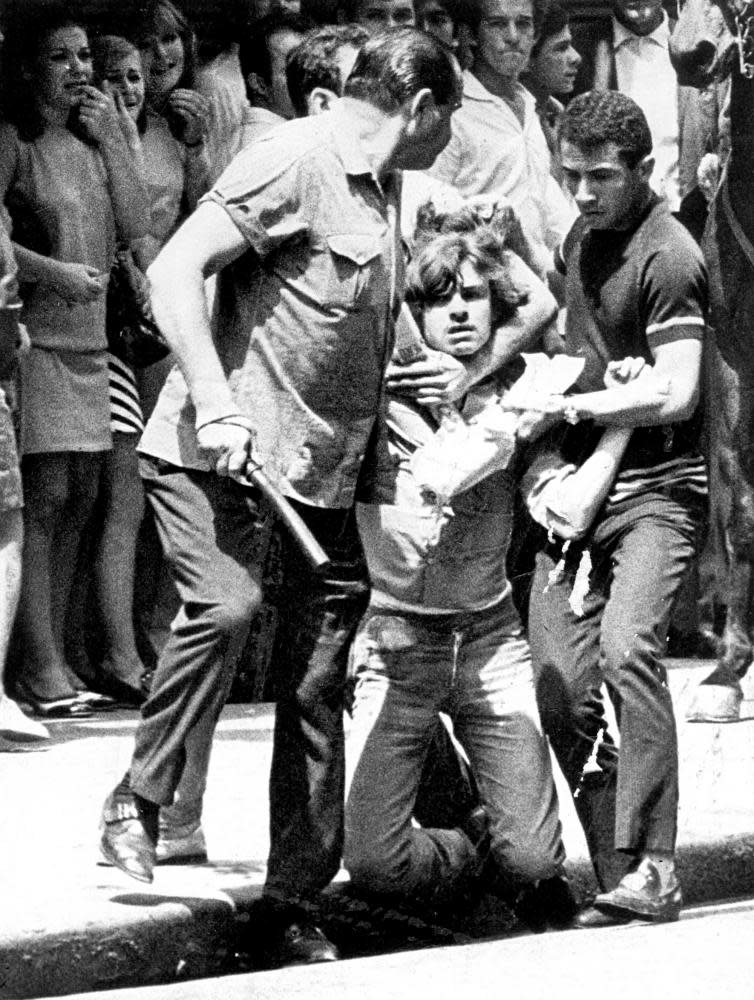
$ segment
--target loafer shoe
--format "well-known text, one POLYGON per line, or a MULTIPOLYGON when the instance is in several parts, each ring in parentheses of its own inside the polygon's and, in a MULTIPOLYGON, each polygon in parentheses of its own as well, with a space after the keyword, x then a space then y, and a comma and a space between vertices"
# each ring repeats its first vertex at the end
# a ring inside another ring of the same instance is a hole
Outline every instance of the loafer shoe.
POLYGON ((191 829, 181 828, 171 828, 160 825, 159 836, 156 846, 156 864, 177 864, 206 863, 208 859, 207 847, 204 832, 200 824, 191 829))
POLYGON ((159 807, 132 792, 128 787, 121 783, 108 795, 103 808, 100 829, 101 833, 100 850, 105 859, 125 873, 138 881, 149 883, 153 882, 153 871, 156 861, 156 845, 158 838, 158 823, 159 807))
POLYGON ((662 892, 659 874, 656 867, 652 862, 644 860, 635 871, 628 873, 613 890, 596 896, 594 902, 595 908, 610 915, 617 914, 653 922, 670 922, 678 919, 682 905, 682 895, 680 886, 674 876, 670 887, 662 892))

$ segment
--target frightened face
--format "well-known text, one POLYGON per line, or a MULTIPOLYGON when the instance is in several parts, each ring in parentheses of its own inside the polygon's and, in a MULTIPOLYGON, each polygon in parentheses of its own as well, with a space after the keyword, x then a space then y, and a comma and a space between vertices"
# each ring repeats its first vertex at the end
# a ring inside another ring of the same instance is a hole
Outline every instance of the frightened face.
POLYGON ((456 357, 465 357, 475 354, 489 339, 491 332, 492 311, 489 281, 478 272, 470 260, 465 260, 461 265, 454 288, 443 297, 431 303, 425 303, 423 310, 423 337, 429 347, 456 357))
POLYGON ((564 180, 575 200, 579 210, 592 230, 621 230, 630 225, 649 193, 648 181, 653 165, 652 159, 648 157, 632 168, 626 164, 617 145, 611 142, 589 149, 583 149, 563 139, 560 150, 564 180))
POLYGON ((108 59, 104 68, 103 79, 110 83, 113 89, 120 94, 128 114, 136 122, 144 104, 145 96, 145 87, 141 64, 141 58, 138 50, 134 48, 127 54, 114 56, 108 59))
POLYGON ((64 116, 79 104, 93 73, 92 61, 87 34, 83 28, 76 26, 66 26, 54 30, 47 35, 41 45, 32 74, 38 103, 64 116))
POLYGON ((416 22, 413 0, 360 0, 354 20, 367 28, 375 30, 394 27, 407 27, 414 26, 416 22))
POLYGON ((159 102, 167 98, 178 85, 184 73, 185 65, 185 57, 184 46, 175 19, 166 11, 159 16, 155 32, 140 41, 140 48, 147 96, 151 102, 159 102))
POLYGON ((549 37, 542 42, 536 55, 531 57, 528 73, 545 93, 552 95, 566 95, 572 92, 582 58, 573 46, 570 29, 567 25, 559 32, 549 37))
POLYGON ((496 75, 514 80, 526 69, 535 40, 533 0, 483 0, 482 15, 477 36, 476 60, 480 61, 496 75))

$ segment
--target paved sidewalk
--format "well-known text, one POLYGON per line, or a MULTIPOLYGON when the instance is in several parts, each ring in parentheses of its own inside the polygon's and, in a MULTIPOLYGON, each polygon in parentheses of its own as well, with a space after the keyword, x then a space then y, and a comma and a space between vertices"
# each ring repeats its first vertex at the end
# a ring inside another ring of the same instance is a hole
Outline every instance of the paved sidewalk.
MULTIPOLYGON (((51 723, 55 745, 34 753, 0 753, 0 998, 50 996, 179 980, 243 968, 234 951, 237 942, 252 933, 248 913, 262 886, 267 845, 267 783, 271 750, 272 707, 264 704, 227 707, 218 730, 205 809, 205 823, 211 862, 203 866, 158 868, 153 886, 143 886, 99 862, 97 825, 103 797, 129 763, 136 712, 119 712, 85 721, 51 723)), ((682 763, 679 863, 687 903, 754 894, 754 690, 744 705, 747 720, 729 725, 688 724, 682 721, 690 695, 711 664, 674 661, 670 681, 678 713, 682 763)), ((483 913, 470 922, 442 925, 351 899, 342 879, 329 895, 324 912, 325 923, 346 954, 374 954, 424 945, 459 943, 511 932, 510 915, 503 910, 483 913)), ((579 885, 589 886, 591 875, 584 844, 567 795, 560 789, 569 865, 579 885)))

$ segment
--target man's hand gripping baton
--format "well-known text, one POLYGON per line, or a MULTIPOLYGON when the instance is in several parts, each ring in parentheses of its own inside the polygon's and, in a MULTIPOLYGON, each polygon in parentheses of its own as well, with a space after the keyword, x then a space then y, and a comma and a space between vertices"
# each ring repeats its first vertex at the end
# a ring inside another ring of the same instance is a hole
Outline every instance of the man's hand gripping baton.
POLYGON ((324 574, 330 568, 331 562, 328 556, 307 525, 289 501, 268 478, 260 465, 251 458, 247 464, 245 478, 238 480, 242 486, 253 487, 260 491, 290 532, 313 570, 320 574, 324 574))

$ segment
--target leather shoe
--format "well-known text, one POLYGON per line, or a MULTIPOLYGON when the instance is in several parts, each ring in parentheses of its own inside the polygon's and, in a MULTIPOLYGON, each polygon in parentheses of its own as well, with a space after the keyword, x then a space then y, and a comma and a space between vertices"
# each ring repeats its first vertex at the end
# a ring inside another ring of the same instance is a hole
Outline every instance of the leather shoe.
POLYGON ((516 916, 534 932, 539 933, 548 930, 562 930, 573 926, 576 917, 578 906, 569 882, 565 875, 560 874, 540 881, 535 885, 526 887, 518 896, 514 905, 516 916))
POLYGON ((326 936, 321 929, 306 919, 303 919, 289 924, 280 930, 273 941, 268 945, 267 957, 271 964, 280 967, 285 966, 326 962, 339 960, 340 956, 337 948, 326 936))
POLYGON ((594 907, 606 914, 622 916, 626 919, 638 919, 654 922, 669 922, 678 920, 682 904, 682 892, 677 880, 674 875, 670 887, 662 892, 659 873, 655 864, 645 858, 635 871, 628 873, 613 890, 595 896, 594 907))
POLYGON ((337 948, 313 922, 306 910, 297 905, 276 900, 270 897, 263 897, 256 907, 252 923, 258 930, 259 936, 254 950, 263 964, 268 967, 278 968, 288 966, 334 961, 341 958, 337 948))
POLYGON ((153 880, 153 871, 156 861, 156 845, 158 838, 158 826, 159 806, 132 792, 124 780, 106 798, 103 809, 100 828, 101 834, 100 849, 105 859, 131 877, 150 884, 153 880))

